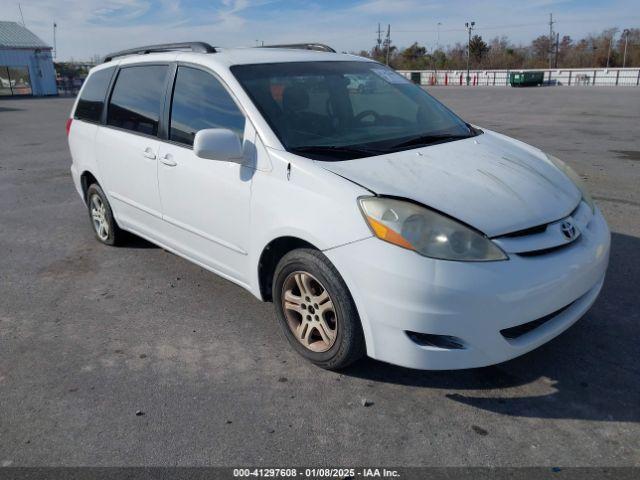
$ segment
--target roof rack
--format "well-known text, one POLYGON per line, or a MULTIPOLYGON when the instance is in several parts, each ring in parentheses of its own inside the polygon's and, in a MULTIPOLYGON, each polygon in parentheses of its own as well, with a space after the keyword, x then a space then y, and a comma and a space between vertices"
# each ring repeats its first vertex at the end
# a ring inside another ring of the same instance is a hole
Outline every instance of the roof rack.
POLYGON ((115 58, 129 55, 155 53, 156 52, 166 52, 182 50, 188 50, 192 52, 203 53, 215 53, 216 49, 207 43, 203 42, 182 42, 180 43, 173 43, 144 46, 111 53, 105 56, 103 62, 107 62, 111 61, 115 58))
POLYGON ((327 45, 319 43, 299 43, 295 44, 289 44, 269 45, 265 45, 261 48, 279 48, 300 49, 318 51, 336 53, 334 49, 327 45))

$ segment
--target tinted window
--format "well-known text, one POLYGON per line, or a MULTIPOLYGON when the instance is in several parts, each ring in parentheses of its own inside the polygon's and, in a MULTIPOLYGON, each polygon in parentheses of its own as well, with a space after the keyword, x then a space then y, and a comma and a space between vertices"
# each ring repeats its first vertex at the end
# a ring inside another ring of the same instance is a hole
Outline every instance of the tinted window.
POLYGON ((200 130, 210 128, 226 128, 232 130, 242 138, 244 130, 245 118, 226 90, 214 76, 201 70, 185 67, 179 67, 175 83, 170 122, 170 139, 177 142, 192 145, 196 133, 200 130))
POLYGON ((156 135, 158 130, 158 123, 160 116, 168 66, 152 66, 140 66, 123 68, 119 73, 116 81, 109 105, 107 123, 114 126, 150 135, 156 135))
POLYGON ((108 68, 96 72, 87 77, 86 84, 83 89, 78 102, 75 113, 75 118, 90 121, 99 122, 103 107, 106 93, 114 68, 108 68))

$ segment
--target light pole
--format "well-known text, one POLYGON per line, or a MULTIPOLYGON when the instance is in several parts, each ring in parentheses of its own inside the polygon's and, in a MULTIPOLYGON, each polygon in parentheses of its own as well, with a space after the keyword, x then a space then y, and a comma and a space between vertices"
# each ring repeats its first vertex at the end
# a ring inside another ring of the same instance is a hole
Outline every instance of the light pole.
POLYGON ((609 43, 607 57, 607 61, 606 66, 607 70, 609 68, 610 60, 611 49, 613 40, 614 36, 615 38, 616 31, 614 30, 611 34, 609 38, 609 43))
POLYGON ((54 20, 53 25, 53 55, 52 55, 54 60, 56 59, 57 53, 56 34, 57 24, 54 20))
POLYGON ((440 46, 440 27, 442 24, 443 23, 439 22, 437 24, 437 35, 436 50, 439 50, 440 46))
POLYGON ((629 29, 624 29, 623 32, 623 34, 625 38, 625 43, 623 57, 623 68, 625 68, 626 64, 627 45, 628 41, 628 36, 630 32, 629 29))
POLYGON ((468 86, 470 83, 470 70, 469 66, 470 60, 470 49, 471 33, 475 25, 474 21, 469 22, 471 23, 467 22, 465 24, 466 29, 467 27, 468 33, 468 37, 467 60, 467 66, 466 85, 468 86))

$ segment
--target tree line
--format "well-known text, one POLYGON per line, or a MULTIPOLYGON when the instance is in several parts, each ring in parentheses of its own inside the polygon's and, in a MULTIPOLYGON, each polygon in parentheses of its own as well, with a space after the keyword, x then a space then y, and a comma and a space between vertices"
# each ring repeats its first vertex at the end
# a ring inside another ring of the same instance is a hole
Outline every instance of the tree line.
MULTIPOLYGON (((471 69, 524 69, 549 68, 550 59, 552 68, 572 68, 621 67, 640 67, 640 28, 634 28, 621 32, 614 27, 603 31, 599 34, 590 34, 577 41, 567 35, 552 39, 548 36, 542 35, 533 40, 529 45, 515 45, 505 36, 495 37, 487 42, 479 35, 473 35, 469 44, 469 63, 471 69)), ((444 48, 437 48, 430 52, 425 46, 415 42, 407 48, 399 48, 391 43, 388 48, 389 63, 393 68, 411 70, 447 69, 454 70, 465 69, 467 64, 467 44, 460 43, 444 48)), ((358 54, 386 63, 387 47, 377 45, 368 51, 364 50, 358 54)))

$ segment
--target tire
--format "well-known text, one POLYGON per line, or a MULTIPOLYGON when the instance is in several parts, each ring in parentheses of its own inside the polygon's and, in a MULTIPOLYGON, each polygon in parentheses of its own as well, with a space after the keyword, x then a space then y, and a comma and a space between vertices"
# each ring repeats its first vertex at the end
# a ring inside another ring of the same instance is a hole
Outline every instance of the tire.
POLYGON ((124 233, 118 226, 113 216, 112 210, 106 196, 100 186, 94 183, 90 185, 87 191, 87 205, 90 221, 95 235, 98 241, 104 244, 113 246, 121 243, 124 233))
POLYGON ((339 273, 326 256, 317 250, 309 249, 297 249, 286 254, 279 262, 274 273, 273 298, 277 316, 287 340, 299 354, 316 365, 329 370, 337 370, 342 369, 363 357, 366 351, 363 332, 357 310, 347 287, 339 273))

